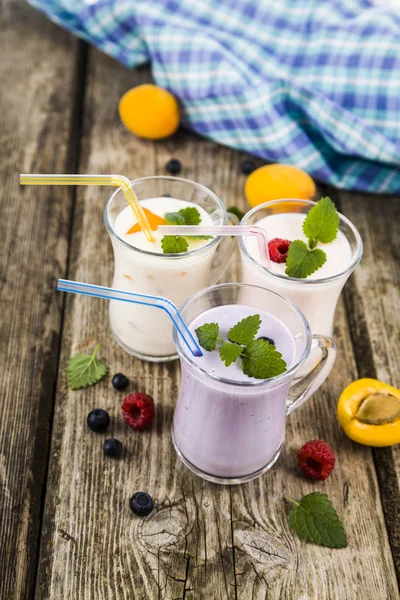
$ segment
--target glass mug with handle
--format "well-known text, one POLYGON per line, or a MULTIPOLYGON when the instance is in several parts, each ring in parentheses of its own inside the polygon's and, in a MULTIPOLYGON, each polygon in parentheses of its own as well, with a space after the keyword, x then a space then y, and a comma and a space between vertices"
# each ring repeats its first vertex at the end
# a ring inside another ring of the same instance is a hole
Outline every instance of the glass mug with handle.
MULTIPOLYGON (((179 306, 189 297, 199 290, 217 281, 228 267, 235 240, 226 238, 222 240, 218 237, 208 240, 196 240, 185 253, 164 254, 160 246, 155 251, 149 242, 143 244, 141 238, 137 246, 133 246, 134 240, 126 234, 126 228, 121 230, 121 213, 129 210, 123 193, 118 189, 109 199, 104 210, 104 221, 112 242, 114 257, 113 287, 140 293, 166 297, 179 306)), ((122 303, 111 300, 109 309, 110 327, 116 341, 129 353, 139 358, 155 362, 174 360, 177 356, 172 335, 172 325, 167 315, 148 307, 122 303)), ((228 224, 228 216, 223 203, 215 194, 200 184, 182 178, 157 176, 142 178, 131 182, 132 188, 144 207, 150 210, 155 206, 159 209, 165 205, 165 212, 175 212, 179 207, 196 206, 206 224, 224 225, 228 224)))
POLYGON ((181 388, 173 419, 173 442, 179 457, 190 470, 207 480, 224 484, 237 484, 252 480, 271 468, 279 456, 284 442, 286 416, 301 405, 319 388, 333 367, 336 355, 335 345, 330 337, 311 333, 309 325, 303 314, 294 304, 272 291, 260 287, 238 283, 216 285, 199 292, 186 301, 180 311, 183 319, 194 334, 197 327, 208 322, 222 323, 231 316, 231 326, 247 315, 257 314, 261 316, 262 324, 258 334, 272 338, 277 349, 286 360, 287 370, 283 374, 264 380, 250 378, 241 373, 239 367, 234 371, 226 369, 220 360, 217 352, 204 352, 201 358, 191 355, 175 329, 174 340, 181 362, 181 388), (296 379, 296 374, 309 355, 312 348, 320 357, 310 371, 300 379, 296 379))

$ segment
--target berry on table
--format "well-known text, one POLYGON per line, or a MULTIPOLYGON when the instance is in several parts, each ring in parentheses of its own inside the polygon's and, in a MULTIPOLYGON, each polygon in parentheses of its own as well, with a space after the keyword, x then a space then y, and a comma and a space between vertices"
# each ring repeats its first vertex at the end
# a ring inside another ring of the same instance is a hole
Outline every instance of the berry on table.
POLYGON ((240 165, 242 173, 246 175, 250 175, 251 173, 257 169, 257 166, 253 159, 244 159, 241 163, 240 165))
POLYGON ((154 505, 153 500, 151 496, 145 492, 136 492, 130 499, 129 503, 131 511, 135 514, 139 516, 145 516, 149 514, 153 509, 154 505))
POLYGON ((104 432, 108 428, 110 421, 109 414, 105 410, 101 409, 94 409, 88 414, 87 419, 87 424, 90 429, 95 432, 104 432))
POLYGON ((313 440, 308 442, 302 447, 298 453, 298 464, 303 473, 308 477, 315 480, 325 480, 330 474, 334 468, 335 462, 335 456, 333 450, 326 442, 319 440, 313 440))
POLYGON ((154 402, 152 397, 147 394, 139 392, 134 392, 125 397, 122 404, 122 415, 127 425, 137 430, 141 430, 148 426, 153 420, 155 415, 154 402))
POLYGON ((265 341, 274 346, 275 346, 275 341, 270 338, 265 336, 261 336, 257 338, 257 340, 261 340, 265 341))
POLYGON ((268 244, 268 248, 269 252, 270 260, 277 263, 282 263, 286 262, 288 252, 291 241, 278 238, 273 238, 268 244))
POLYGON ((114 438, 109 438, 105 440, 103 448, 104 454, 106 456, 113 458, 117 458, 121 457, 123 449, 123 447, 122 443, 118 440, 114 438))
POLYGON ((129 384, 129 380, 126 376, 121 373, 117 373, 113 376, 112 380, 112 384, 115 389, 120 391, 125 389, 129 384))
POLYGON ((182 164, 181 163, 178 159, 172 158, 167 162, 165 167, 167 171, 168 172, 172 175, 176 175, 180 173, 182 168, 182 164))

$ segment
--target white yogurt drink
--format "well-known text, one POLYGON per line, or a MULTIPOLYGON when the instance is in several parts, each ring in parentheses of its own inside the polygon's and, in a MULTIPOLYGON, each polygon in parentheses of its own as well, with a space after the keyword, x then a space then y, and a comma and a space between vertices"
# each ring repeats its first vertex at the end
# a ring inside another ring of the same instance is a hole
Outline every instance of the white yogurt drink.
MULTIPOLYGON (((289 278, 285 273, 286 264, 271 261, 269 270, 260 264, 260 256, 256 240, 251 237, 245 237, 239 240, 242 260, 242 280, 246 283, 262 286, 279 293, 299 307, 306 317, 313 332, 332 336, 335 309, 341 291, 348 277, 361 259, 362 247, 360 236, 352 224, 340 214, 339 232, 333 243, 317 245, 326 253, 327 260, 323 266, 306 279, 289 278)), ((302 226, 307 213, 315 202, 296 200, 284 200, 269 202, 249 212, 242 221, 242 225, 256 225, 264 228, 267 232, 269 240, 279 238, 291 241, 298 239, 307 243, 307 239, 302 230, 302 226)))
POLYGON ((278 458, 284 442, 286 416, 314 393, 329 374, 335 359, 335 350, 331 339, 318 336, 312 341, 309 327, 303 315, 294 305, 269 290, 239 283, 216 285, 199 292, 185 303, 180 313, 195 337, 197 328, 206 323, 218 323, 219 337, 226 340, 230 328, 247 316, 260 315, 261 325, 254 338, 269 337, 286 363, 286 372, 266 380, 249 377, 243 373, 241 358, 227 368, 221 360, 217 349, 211 352, 203 351, 203 356, 192 356, 176 331, 174 337, 181 361, 181 388, 173 419, 173 441, 179 457, 189 469, 207 480, 225 484, 236 484, 251 480, 268 470, 278 458), (299 369, 307 359, 313 342, 320 353, 318 368, 307 374, 307 384, 290 389, 299 369))
MULTIPOLYGON (((188 239, 188 252, 177 254, 164 254, 161 245, 162 236, 155 232, 156 242, 149 242, 141 231, 133 233, 127 233, 137 222, 132 210, 121 197, 118 204, 106 207, 106 224, 112 239, 115 261, 113 287, 133 292, 166 297, 179 307, 188 297, 209 284, 211 264, 218 245, 218 239, 188 239)), ((156 361, 168 360, 176 356, 172 335, 172 324, 167 314, 160 309, 110 300, 109 316, 112 333, 121 346, 128 352, 141 358, 156 361)), ((189 207, 196 208, 203 225, 224 224, 226 216, 222 203, 213 195, 213 211, 208 202, 200 203, 162 195, 141 200, 141 205, 152 213, 161 217, 170 212, 176 212, 189 207)), ((189 187, 197 185, 192 182, 185 182, 189 187)), ((200 186, 207 194, 212 193, 200 186)), ((159 180, 164 178, 146 178, 159 180)), ((193 193, 187 194, 192 197, 193 193)))

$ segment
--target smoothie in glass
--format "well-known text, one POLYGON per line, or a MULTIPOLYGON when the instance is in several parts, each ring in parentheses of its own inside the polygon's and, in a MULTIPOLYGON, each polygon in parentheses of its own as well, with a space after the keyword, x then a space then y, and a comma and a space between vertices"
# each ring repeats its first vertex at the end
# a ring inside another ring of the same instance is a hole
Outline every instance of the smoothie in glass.
MULTIPOLYGON (((305 279, 289 278, 285 273, 286 264, 271 261, 269 269, 261 265, 257 244, 252 237, 239 238, 242 262, 242 280, 246 283, 263 286, 282 295, 299 307, 306 317, 313 331, 331 336, 336 305, 342 289, 347 279, 362 258, 362 243, 359 233, 349 220, 339 214, 339 229, 336 239, 331 243, 318 246, 325 251, 327 259, 324 265, 305 279)), ((250 211, 242 221, 241 225, 256 225, 264 228, 267 232, 269 240, 279 238, 292 241, 298 239, 308 241, 301 228, 308 211, 317 203, 309 201, 291 199, 268 202, 250 211)))
MULTIPOLYGON (((185 253, 165 254, 161 246, 162 236, 155 234, 156 242, 148 242, 141 231, 129 232, 136 223, 136 219, 131 209, 127 206, 122 193, 118 191, 110 199, 105 210, 105 222, 112 241, 115 263, 112 287, 134 292, 166 297, 179 306, 191 295, 210 284, 213 261, 219 242, 219 238, 205 239, 187 238, 188 247, 185 253)), ((118 343, 128 352, 138 357, 153 361, 163 361, 175 358, 176 354, 172 336, 172 325, 167 315, 161 311, 155 311, 147 307, 114 301, 110 301, 109 313, 111 330, 118 343)), ((187 208, 197 209, 201 225, 227 224, 226 211, 221 201, 211 192, 199 184, 177 178, 161 177, 151 177, 133 182, 132 186, 143 207, 155 215, 165 218, 166 213, 175 213, 187 208)))
POLYGON ((278 458, 284 441, 286 416, 311 396, 329 374, 335 359, 335 349, 332 340, 324 336, 312 336, 305 318, 297 308, 280 296, 266 289, 233 283, 219 285, 200 292, 186 302, 181 311, 182 316, 195 336, 198 327, 206 323, 218 323, 220 337, 226 339, 230 328, 244 318, 256 314, 261 317, 261 325, 255 337, 269 337, 286 363, 286 372, 266 380, 249 377, 243 373, 241 358, 227 368, 219 357, 218 350, 210 352, 204 351, 202 357, 194 357, 187 352, 178 334, 173 333, 181 361, 181 387, 173 422, 173 441, 179 457, 192 471, 204 478, 219 483, 241 483, 255 478, 270 468, 278 458), (319 352, 319 360, 305 380, 293 385, 295 375, 308 356, 312 347, 319 352))

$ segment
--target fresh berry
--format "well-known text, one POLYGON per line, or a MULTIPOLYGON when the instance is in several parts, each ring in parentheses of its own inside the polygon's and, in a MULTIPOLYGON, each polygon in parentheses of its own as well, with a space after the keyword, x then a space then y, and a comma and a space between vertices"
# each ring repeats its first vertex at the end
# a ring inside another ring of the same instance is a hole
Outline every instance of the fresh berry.
POLYGON ((282 263, 286 262, 288 251, 291 241, 278 238, 275 238, 269 242, 268 245, 270 259, 274 262, 278 263, 282 263))
POLYGON ((332 449, 326 442, 319 440, 313 440, 305 444, 300 450, 298 454, 298 464, 303 473, 308 477, 315 480, 324 480, 329 476, 335 465, 335 456, 332 449))
POLYGON ((104 452, 104 455, 110 457, 114 458, 118 458, 122 456, 123 447, 122 443, 118 440, 114 438, 110 438, 105 440, 103 448, 104 452))
POLYGON ((243 174, 248 175, 252 173, 252 172, 256 170, 257 166, 253 160, 251 159, 244 159, 241 163, 240 167, 243 174))
POLYGON ((152 497, 148 494, 144 492, 136 492, 130 499, 129 503, 131 511, 135 514, 139 516, 145 516, 149 514, 153 509, 154 505, 152 497))
POLYGON ((275 342, 271 338, 264 336, 260 336, 260 337, 256 339, 261 340, 262 340, 267 342, 272 345, 275 346, 275 342))
POLYGON ((166 169, 170 174, 175 175, 180 173, 182 168, 181 162, 177 159, 170 159, 167 163, 165 167, 166 169))
POLYGON ((104 432, 108 428, 110 421, 109 414, 105 410, 101 409, 94 409, 88 414, 87 419, 87 424, 90 429, 95 432, 104 432))
POLYGON ((115 389, 120 391, 125 389, 129 384, 129 381, 127 377, 121 373, 118 373, 113 376, 112 380, 112 384, 115 389))
POLYGON ((138 392, 134 392, 125 397, 122 404, 122 414, 125 421, 129 426, 137 430, 142 430, 152 422, 155 414, 153 398, 145 393, 138 392))

